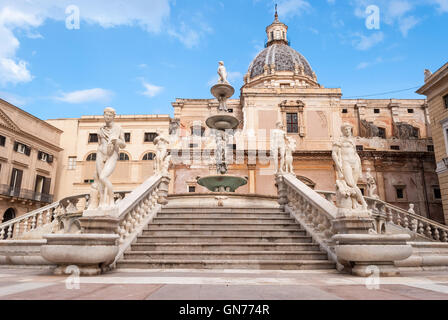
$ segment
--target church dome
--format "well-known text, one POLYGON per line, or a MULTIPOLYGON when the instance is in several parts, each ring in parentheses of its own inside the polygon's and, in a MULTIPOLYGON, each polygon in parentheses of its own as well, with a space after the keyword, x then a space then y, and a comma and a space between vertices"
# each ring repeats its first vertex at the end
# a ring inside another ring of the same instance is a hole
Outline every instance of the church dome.
MULTIPOLYGON (((249 69, 245 76, 245 84, 266 77, 276 76, 279 81, 287 80, 295 82, 300 86, 319 86, 315 73, 308 62, 305 57, 291 47, 288 38, 288 26, 279 21, 277 12, 276 10, 274 22, 266 28, 267 40, 266 48, 257 55, 250 65, 249 69), (288 79, 280 80, 285 77, 288 79)), ((271 79, 271 83, 276 81, 271 79)))
POLYGON ((250 66, 248 72, 251 79, 264 74, 266 70, 275 65, 275 71, 288 71, 295 72, 298 70, 303 70, 303 75, 307 76, 314 80, 315 75, 310 65, 304 56, 286 44, 282 43, 273 43, 259 53, 257 57, 253 61, 250 66))

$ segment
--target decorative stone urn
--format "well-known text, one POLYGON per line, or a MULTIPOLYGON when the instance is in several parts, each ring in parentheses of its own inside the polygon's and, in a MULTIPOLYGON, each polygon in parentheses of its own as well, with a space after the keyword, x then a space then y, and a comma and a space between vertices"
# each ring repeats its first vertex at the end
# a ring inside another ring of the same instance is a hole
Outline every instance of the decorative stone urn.
POLYGON ((53 234, 43 236, 48 242, 41 247, 41 255, 47 260, 58 265, 54 272, 55 275, 72 274, 66 271, 68 266, 74 265, 78 267, 80 271, 80 275, 89 276, 94 276, 102 273, 104 267, 113 262, 118 252, 118 243, 119 236, 110 234, 53 234))
POLYGON ((337 244, 335 250, 338 258, 347 262, 352 265, 351 273, 358 276, 365 277, 371 276, 375 269, 379 270, 379 275, 384 277, 397 276, 400 274, 394 262, 404 260, 410 257, 413 251, 412 246, 406 243, 411 239, 411 236, 406 234, 394 235, 378 235, 356 234, 340 234, 333 236, 332 240, 337 244))

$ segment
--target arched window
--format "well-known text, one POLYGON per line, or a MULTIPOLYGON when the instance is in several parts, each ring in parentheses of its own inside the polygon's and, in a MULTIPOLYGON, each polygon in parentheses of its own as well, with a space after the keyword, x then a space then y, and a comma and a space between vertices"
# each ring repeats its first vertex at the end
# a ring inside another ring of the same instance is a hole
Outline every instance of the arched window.
POLYGON ((96 161, 97 157, 97 154, 95 153, 90 154, 87 158, 86 161, 91 162, 96 161))
MULTIPOLYGON (((16 217, 15 210, 12 208, 8 208, 10 209, 6 210, 3 216, 2 222, 0 223, 5 223, 15 218, 16 217)), ((3 238, 3 240, 6 240, 8 237, 9 227, 4 230, 5 232, 3 238)), ((14 226, 12 226, 11 233, 12 234, 14 234, 14 226)))
POLYGON ((146 154, 145 154, 143 158, 143 161, 152 161, 154 160, 156 155, 154 153, 150 152, 146 154))
POLYGON ((118 161, 130 161, 130 160, 129 156, 125 153, 121 153, 120 152, 118 161))

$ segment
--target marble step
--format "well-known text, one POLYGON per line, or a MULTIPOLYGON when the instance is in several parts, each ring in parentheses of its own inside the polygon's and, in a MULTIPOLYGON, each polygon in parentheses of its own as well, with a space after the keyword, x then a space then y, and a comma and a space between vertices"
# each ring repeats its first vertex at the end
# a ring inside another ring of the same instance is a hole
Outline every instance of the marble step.
POLYGON ((241 236, 256 236, 260 237, 271 236, 297 236, 301 235, 306 236, 306 230, 277 230, 273 229, 269 230, 254 230, 250 229, 244 230, 229 229, 217 230, 185 230, 167 229, 165 230, 144 230, 142 235, 145 236, 206 236, 232 236, 236 237, 241 236))
POLYGON ((248 224, 271 223, 294 223, 294 220, 290 218, 278 218, 274 219, 268 218, 162 218, 156 217, 153 221, 154 224, 179 223, 191 223, 195 224, 210 223, 212 222, 217 223, 234 223, 248 224))
POLYGON ((188 219, 195 218, 208 218, 212 219, 219 218, 250 218, 255 219, 253 218, 268 219, 276 219, 280 218, 291 219, 290 215, 285 213, 275 213, 277 214, 267 213, 262 214, 254 213, 185 213, 166 213, 162 212, 157 215, 158 218, 184 218, 188 219))
POLYGON ((318 251, 279 251, 275 252, 253 251, 191 251, 167 251, 163 252, 159 251, 131 251, 125 253, 124 258, 126 260, 328 260, 328 254, 318 251))
POLYGON ((284 209, 278 208, 227 208, 223 207, 219 208, 216 207, 212 208, 193 208, 163 208, 161 212, 164 213, 182 213, 186 212, 193 213, 262 213, 285 213, 284 209))
POLYGON ((149 261, 145 260, 120 260, 117 264, 117 268, 136 269, 241 269, 264 270, 322 270, 335 269, 335 263, 327 260, 252 260, 153 260, 149 261))
POLYGON ((183 224, 173 223, 167 223, 163 224, 150 224, 144 229, 149 231, 164 230, 170 229, 171 230, 225 230, 229 229, 236 230, 246 230, 248 229, 260 231, 267 230, 296 231, 304 230, 298 225, 289 223, 279 224, 281 223, 275 224, 271 223, 261 224, 249 224, 233 223, 219 224, 213 223, 193 224, 189 223, 183 224))
POLYGON ((162 243, 136 243, 131 246, 131 251, 200 251, 198 250, 207 251, 281 251, 319 251, 320 247, 319 244, 311 243, 251 243, 244 242, 226 243, 216 242, 202 243, 174 243, 168 242, 162 243))
POLYGON ((182 236, 147 236, 143 235, 138 238, 137 243, 158 243, 162 242, 179 243, 186 243, 190 242, 194 243, 201 242, 205 243, 214 242, 230 243, 235 242, 240 242, 257 243, 261 244, 266 243, 311 243, 313 239, 309 236, 262 236, 264 237, 256 236, 209 236, 205 235, 201 236, 197 235, 197 236, 188 235, 182 236))

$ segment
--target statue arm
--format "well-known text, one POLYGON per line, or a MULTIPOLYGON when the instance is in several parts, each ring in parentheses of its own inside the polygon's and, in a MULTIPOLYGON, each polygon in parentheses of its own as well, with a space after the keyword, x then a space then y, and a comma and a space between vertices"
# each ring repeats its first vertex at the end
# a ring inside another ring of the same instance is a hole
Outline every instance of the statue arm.
POLYGON ((343 176, 341 159, 340 152, 340 144, 336 143, 333 146, 332 157, 336 166, 337 171, 339 172, 341 176, 343 176))

